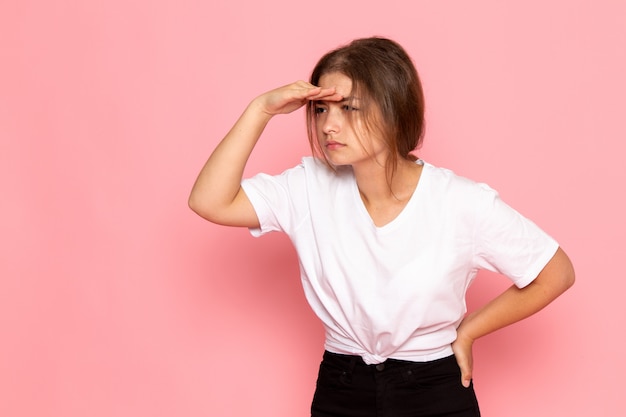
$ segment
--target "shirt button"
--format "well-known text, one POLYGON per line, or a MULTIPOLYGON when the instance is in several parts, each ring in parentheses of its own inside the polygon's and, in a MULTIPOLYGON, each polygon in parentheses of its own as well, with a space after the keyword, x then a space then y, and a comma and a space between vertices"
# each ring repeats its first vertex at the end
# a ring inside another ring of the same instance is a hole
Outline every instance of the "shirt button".
POLYGON ((375 366, 376 370, 381 371, 383 371, 385 369, 385 365, 384 363, 380 363, 375 366))

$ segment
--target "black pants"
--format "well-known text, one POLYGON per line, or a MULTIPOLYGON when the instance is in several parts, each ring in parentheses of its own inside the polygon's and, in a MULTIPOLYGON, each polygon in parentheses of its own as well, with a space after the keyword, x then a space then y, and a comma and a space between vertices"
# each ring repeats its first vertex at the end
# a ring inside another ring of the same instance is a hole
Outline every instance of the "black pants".
POLYGON ((343 355, 325 352, 321 364, 311 410, 312 417, 458 417, 480 417, 477 400, 472 385, 467 389, 461 385, 461 373, 454 356, 428 362, 413 362, 390 359, 379 365, 366 365, 359 356, 343 355))

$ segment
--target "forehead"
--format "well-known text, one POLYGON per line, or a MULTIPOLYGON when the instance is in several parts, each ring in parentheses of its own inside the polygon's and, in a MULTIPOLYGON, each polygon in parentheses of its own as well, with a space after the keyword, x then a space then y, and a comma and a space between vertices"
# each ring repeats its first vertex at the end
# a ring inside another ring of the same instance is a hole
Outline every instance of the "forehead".
POLYGON ((332 73, 327 73, 321 76, 319 80, 319 86, 323 88, 330 88, 335 87, 337 92, 345 97, 349 96, 352 90, 352 81, 349 77, 344 74, 337 72, 330 72, 332 73))

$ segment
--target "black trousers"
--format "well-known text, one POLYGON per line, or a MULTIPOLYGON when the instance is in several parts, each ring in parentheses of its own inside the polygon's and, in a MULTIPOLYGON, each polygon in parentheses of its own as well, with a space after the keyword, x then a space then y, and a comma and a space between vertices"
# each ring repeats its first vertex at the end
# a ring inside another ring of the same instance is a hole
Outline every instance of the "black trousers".
POLYGON ((325 352, 320 366, 316 389, 311 408, 311 417, 477 417, 481 416, 473 387, 466 388, 461 385, 461 373, 454 356, 428 362, 414 362, 390 359, 379 365, 366 365, 359 356, 343 355, 325 352))

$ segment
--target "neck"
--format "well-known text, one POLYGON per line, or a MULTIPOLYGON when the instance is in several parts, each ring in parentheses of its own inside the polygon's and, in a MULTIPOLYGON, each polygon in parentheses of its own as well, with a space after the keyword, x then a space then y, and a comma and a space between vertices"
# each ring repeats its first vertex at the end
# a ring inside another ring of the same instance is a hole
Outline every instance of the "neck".
POLYGON ((390 178, 385 165, 374 162, 365 167, 353 166, 356 181, 362 198, 366 205, 371 204, 376 205, 388 203, 399 203, 408 201, 416 187, 421 171, 421 166, 411 161, 400 158, 398 161, 398 165, 396 170, 390 178))
POLYGON ((410 161, 402 159, 398 163, 398 167, 392 178, 388 179, 384 165, 370 164, 368 169, 353 166, 356 179, 362 201, 372 220, 376 226, 381 227, 394 220, 402 211, 415 191, 422 171, 422 166, 410 161))

